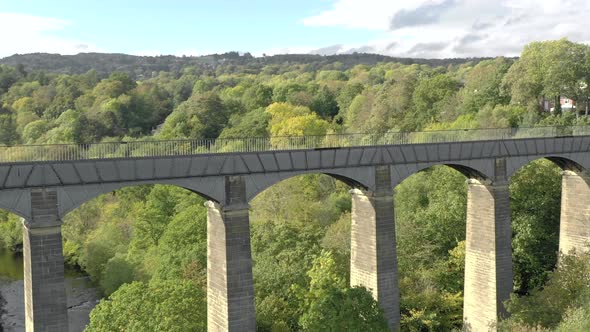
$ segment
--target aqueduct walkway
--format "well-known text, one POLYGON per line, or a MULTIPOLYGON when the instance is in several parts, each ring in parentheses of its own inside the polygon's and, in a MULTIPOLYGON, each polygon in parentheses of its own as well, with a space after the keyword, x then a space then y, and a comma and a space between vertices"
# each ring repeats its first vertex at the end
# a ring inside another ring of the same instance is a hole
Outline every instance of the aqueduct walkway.
POLYGON ((583 250, 590 239, 590 187, 585 170, 590 169, 590 127, 545 127, 538 128, 465 130, 367 135, 331 135, 319 137, 284 137, 218 140, 195 140, 0 147, 0 207, 24 218, 25 302, 27 331, 67 331, 67 315, 64 283, 61 226, 63 216, 90 199, 126 186, 144 184, 168 184, 183 187, 208 198, 208 331, 255 331, 255 318, 248 202, 261 191, 286 178, 309 173, 325 173, 348 183, 352 188, 351 284, 368 287, 382 307, 393 331, 399 328, 400 315, 393 201, 393 188, 410 175, 434 165, 449 165, 466 175, 468 186, 464 319, 466 329, 476 331, 488 330, 504 312, 503 304, 512 290, 511 216, 508 188, 510 177, 524 165, 541 157, 551 160, 563 169, 560 244, 560 251, 583 250))

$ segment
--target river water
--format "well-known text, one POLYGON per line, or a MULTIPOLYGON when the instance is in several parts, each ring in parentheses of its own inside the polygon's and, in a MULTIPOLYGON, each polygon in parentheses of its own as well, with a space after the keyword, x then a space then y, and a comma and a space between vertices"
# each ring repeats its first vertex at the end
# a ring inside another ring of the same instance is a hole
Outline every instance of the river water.
MULTIPOLYGON (((23 259, 21 255, 13 253, 7 250, 0 249, 0 296, 5 299, 4 312, 0 319, 0 326, 7 332, 24 332, 25 328, 23 273, 23 259)), ((69 329, 70 332, 79 332, 83 331, 88 322, 89 313, 99 301, 100 295, 97 289, 92 286, 88 277, 76 271, 66 270, 66 287, 68 311, 69 329)))

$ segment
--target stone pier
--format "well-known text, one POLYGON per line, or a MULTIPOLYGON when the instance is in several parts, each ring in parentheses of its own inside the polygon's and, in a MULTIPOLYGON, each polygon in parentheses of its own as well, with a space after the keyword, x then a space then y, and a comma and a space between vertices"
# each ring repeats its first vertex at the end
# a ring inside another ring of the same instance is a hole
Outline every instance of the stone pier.
POLYGON ((559 251, 563 254, 567 254, 574 250, 578 252, 588 251, 590 243, 590 205, 587 200, 590 196, 589 176, 585 174, 567 170, 562 172, 562 189, 559 242, 559 251))
POLYGON ((396 248, 395 227, 393 203, 393 192, 391 186, 389 166, 379 166, 375 168, 376 191, 372 192, 355 189, 351 190, 352 196, 351 258, 351 274, 350 278, 351 286, 363 286, 369 289, 384 311, 385 316, 392 331, 398 331, 400 326, 400 311, 396 248))
POLYGON ((254 332, 256 328, 250 235, 249 214, 245 191, 245 185, 243 177, 237 176, 227 176, 225 180, 226 200, 223 205, 210 201, 206 203, 208 210, 208 218, 207 291, 208 331, 235 331, 254 332))
POLYGON ((465 270, 464 301, 464 331, 495 331, 498 318, 507 315, 502 303, 509 298, 512 291, 513 281, 511 242, 511 215, 508 182, 504 180, 493 183, 481 180, 468 179, 468 185, 466 245, 465 270))
POLYGON ((57 210, 57 192, 47 189, 31 189, 32 219, 23 221, 24 280, 25 306, 25 325, 28 332, 40 331, 47 332, 51 331, 62 332, 68 332, 67 304, 64 277, 64 261, 62 249, 61 223, 57 210))

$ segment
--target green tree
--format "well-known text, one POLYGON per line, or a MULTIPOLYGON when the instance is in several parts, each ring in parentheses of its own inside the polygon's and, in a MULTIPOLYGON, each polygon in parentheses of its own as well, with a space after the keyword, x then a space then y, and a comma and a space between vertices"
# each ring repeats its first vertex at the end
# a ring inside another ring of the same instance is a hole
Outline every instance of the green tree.
POLYGON ((369 90, 365 90, 362 94, 357 95, 352 101, 347 111, 341 111, 340 114, 343 120, 343 126, 347 132, 356 133, 364 133, 372 130, 371 126, 372 122, 370 120, 375 96, 373 92, 369 90))
POLYGON ((510 69, 504 79, 504 85, 511 91, 512 103, 524 105, 537 109, 545 99, 553 99, 557 113, 560 113, 559 96, 565 96, 577 100, 582 92, 581 90, 582 84, 588 76, 588 69, 585 65, 590 50, 587 46, 571 42, 565 39, 554 41, 534 42, 525 46, 520 58, 510 69))
POLYGON ((558 268, 552 273, 547 283, 542 287, 537 288, 530 292, 529 296, 519 297, 513 295, 508 303, 507 308, 511 315, 510 321, 533 327, 540 326, 547 328, 555 328, 564 317, 569 310, 586 307, 590 300, 590 290, 588 286, 590 283, 590 252, 581 254, 560 256, 558 268))
MULTIPOLYGON (((188 275, 190 270, 196 266, 201 267, 202 271, 190 271, 198 273, 205 274, 205 269, 207 265, 207 211, 203 204, 205 200, 195 195, 190 195, 181 200, 176 208, 177 212, 167 226, 159 241, 157 249, 158 257, 158 267, 154 274, 155 278, 175 280, 180 279, 188 275)), ((206 287, 206 283, 198 286, 206 287)))
POLYGON ((0 107, 0 144, 4 144, 8 145, 16 143, 19 139, 18 134, 16 128, 16 122, 13 113, 10 109, 0 107))
POLYGON ((51 119, 56 119, 64 112, 70 109, 75 109, 75 100, 82 95, 79 82, 74 77, 67 75, 62 75, 53 82, 52 83, 55 87, 55 95, 47 109, 43 112, 45 117, 51 119))
POLYGON ((339 92, 336 99, 341 115, 347 111, 354 98, 358 95, 364 90, 364 85, 357 83, 349 83, 343 87, 339 92))
POLYGON ((140 133, 145 134, 164 121, 167 115, 171 113, 172 109, 172 103, 170 94, 162 88, 155 84, 151 83, 141 83, 131 93, 131 106, 122 115, 126 130, 134 130, 140 133))
POLYGON ((4 210, 0 210, 0 247, 15 251, 19 248, 22 243, 23 239, 22 234, 22 224, 21 219, 17 216, 4 210))
POLYGON ((458 90, 459 87, 457 82, 446 74, 439 74, 429 78, 424 78, 420 80, 413 93, 412 98, 415 108, 413 119, 411 119, 412 126, 408 129, 417 130, 430 123, 437 121, 446 102, 449 102, 458 90))
POLYGON ((556 332, 584 331, 590 330, 590 298, 587 303, 583 306, 579 308, 571 309, 566 313, 564 318, 561 323, 557 327, 556 332))
POLYGON ((29 97, 23 97, 13 102, 12 107, 15 111, 16 117, 17 131, 21 133, 26 125, 32 122, 40 119, 39 114, 43 114, 43 110, 38 110, 37 104, 33 98, 29 97))
POLYGON ((190 74, 186 74, 171 83, 171 89, 167 89, 169 95, 172 95, 172 103, 175 107, 179 105, 186 100, 192 95, 193 91, 193 87, 197 79, 195 75, 190 74))
POLYGON ((116 291, 121 285, 132 282, 134 279, 134 266, 120 253, 116 254, 106 262, 103 275, 100 281, 100 285, 106 295, 109 295, 116 291))
POLYGON ((193 95, 198 94, 203 94, 212 91, 214 87, 215 87, 220 84, 219 83, 215 78, 209 77, 202 77, 195 82, 193 87, 192 89, 192 93, 193 95))
POLYGON ((561 183, 560 168, 548 160, 540 160, 529 164, 520 169, 512 178, 510 187, 513 233, 513 254, 515 287, 518 294, 527 294, 531 289, 542 286, 546 280, 548 272, 553 270, 557 258, 556 254, 558 250, 561 197, 561 183))
POLYGON ((217 94, 211 93, 205 94, 194 94, 186 101, 181 104, 165 121, 159 136, 166 139, 177 138, 217 138, 227 123, 230 115, 228 111, 217 94))
POLYGON ((461 90, 460 94, 462 98, 462 105, 463 113, 477 114, 483 107, 487 105, 492 108, 500 104, 508 104, 510 98, 502 91, 502 79, 510 67, 511 62, 504 58, 500 57, 493 60, 483 61, 479 63, 472 69, 468 71, 465 77, 465 82, 464 86, 461 90))
MULTIPOLYGON (((310 111, 309 108, 302 106, 296 106, 286 103, 273 103, 265 109, 271 116, 269 124, 269 131, 271 135, 276 137, 293 136, 321 136, 325 135, 329 126, 328 122, 319 118, 316 114, 310 111)), ((286 143, 282 138, 273 139, 273 144, 278 145, 286 143)))
POLYGON ((152 282, 148 284, 140 282, 134 282, 130 284, 125 284, 105 300, 101 301, 91 313, 90 322, 86 329, 87 332, 112 331, 168 331, 172 332, 197 331, 206 331, 207 327, 205 292, 188 281, 176 280, 152 282))
POLYGON ((294 292, 298 294, 301 304, 302 315, 299 321, 303 331, 342 331, 346 330, 357 331, 389 331, 387 323, 379 306, 367 289, 359 287, 348 288, 345 279, 338 275, 335 262, 330 252, 324 251, 314 260, 312 267, 307 274, 310 279, 309 290, 305 291, 298 287, 294 287, 294 292))
POLYGON ((12 67, 7 66, 3 65, 0 65, 0 94, 1 94, 7 91, 14 83, 18 81, 18 76, 16 70, 12 67))
POLYGON ((462 326, 462 299, 464 264, 464 250, 466 201, 467 195, 464 175, 448 167, 433 167, 411 176, 398 185, 395 190, 396 226, 401 299, 402 329, 412 331, 440 330, 442 331, 458 329, 462 326))
POLYGON ((297 83, 291 82, 275 86, 273 93, 273 101, 278 102, 288 102, 295 105, 309 106, 311 102, 311 96, 307 93, 309 93, 308 89, 305 85, 297 83))
POLYGON ((115 72, 110 75, 110 77, 101 81, 94 87, 92 93, 99 101, 105 99, 116 98, 124 94, 128 94, 131 90, 135 88, 137 84, 130 78, 128 74, 121 72, 115 72))
POLYGON ((88 237, 84 245, 79 261, 82 267, 90 276, 96 282, 100 282, 104 276, 105 268, 110 259, 114 257, 118 253, 125 253, 129 239, 119 226, 112 221, 94 230, 88 237))
POLYGON ((28 144, 33 144, 38 142, 40 138, 48 132, 51 126, 47 120, 39 120, 28 123, 23 130, 23 141, 28 144))
POLYGON ((139 248, 145 249, 158 244, 161 237, 165 232, 168 226, 176 212, 176 207, 179 201, 185 196, 191 194, 183 189, 170 186, 156 185, 152 189, 148 196, 146 197, 146 201, 135 223, 135 230, 133 246, 139 248))
POLYGON ((410 176, 395 188, 396 219, 399 253, 404 259, 400 259, 400 266, 407 263, 409 268, 418 264, 430 264, 432 261, 447 257, 449 251, 456 247, 459 242, 465 239, 467 190, 465 183, 465 176, 449 167, 434 167, 410 176))
MULTIPOLYGON (((55 122, 57 126, 46 133, 45 138, 47 143, 82 143, 90 141, 86 136, 86 132, 88 120, 81 112, 74 110, 68 110, 63 112, 55 122)), ((29 129, 33 130, 38 130, 42 128, 42 123, 37 123, 35 127, 29 129)), ((34 136, 30 138, 34 138, 37 134, 32 131, 27 134, 34 136)))
POLYGON ((224 128, 219 137, 222 138, 233 138, 256 137, 265 137, 269 136, 268 130, 269 122, 271 115, 263 108, 259 108, 244 114, 233 114, 230 118, 227 126, 224 128))
POLYGON ((271 87, 265 85, 259 84, 255 84, 245 90, 242 96, 242 101, 245 106, 247 110, 251 111, 256 109, 266 107, 272 103, 273 92, 271 87))
POLYGON ((298 227, 294 224, 268 220, 260 220, 257 216, 253 216, 252 240, 253 270, 254 279, 256 283, 255 293, 258 327, 263 331, 271 331, 274 325, 283 323, 294 329, 298 327, 299 309, 299 303, 290 290, 292 285, 300 285, 306 287, 308 281, 305 274, 311 266, 314 256, 320 249, 318 243, 321 236, 317 227, 298 227))
POLYGON ((314 98, 310 108, 316 113, 322 117, 327 118, 331 118, 338 114, 339 109, 334 94, 324 85, 318 92, 314 98))
POLYGON ((318 71, 316 78, 317 80, 336 81, 347 81, 348 79, 347 74, 339 70, 320 70, 322 71, 318 71))
POLYGON ((527 119, 527 110, 525 107, 513 104, 509 105, 497 105, 493 108, 491 104, 487 104, 481 109, 480 109, 476 116, 476 120, 480 128, 502 128, 517 127, 520 125, 531 125, 531 123, 526 123, 527 119))
POLYGON ((406 130, 411 128, 414 116, 414 104, 412 98, 416 86, 418 81, 419 73, 415 68, 404 68, 396 71, 392 78, 380 86, 375 98, 373 107, 366 110, 371 110, 369 123, 371 130, 375 130, 383 132, 393 128, 406 130))
POLYGON ((559 97, 562 96, 570 98, 574 100, 579 100, 581 84, 586 77, 584 64, 587 54, 590 53, 590 48, 586 45, 573 43, 565 39, 560 39, 562 40, 545 42, 543 52, 544 61, 543 62, 545 73, 543 84, 544 86, 543 92, 545 96, 550 96, 556 98, 556 110, 560 109, 559 97))

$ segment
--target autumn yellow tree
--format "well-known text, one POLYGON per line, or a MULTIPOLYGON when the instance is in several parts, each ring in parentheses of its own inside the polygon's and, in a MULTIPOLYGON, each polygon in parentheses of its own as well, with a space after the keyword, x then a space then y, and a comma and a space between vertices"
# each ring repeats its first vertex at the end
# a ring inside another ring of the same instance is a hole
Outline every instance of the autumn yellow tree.
POLYGON ((266 108, 266 112, 270 114, 271 118, 269 122, 269 131, 272 137, 271 142, 274 147, 286 147, 290 145, 314 144, 320 142, 326 134, 329 124, 328 122, 320 118, 317 114, 312 112, 308 107, 300 106, 295 106, 288 103, 273 103, 266 108))

